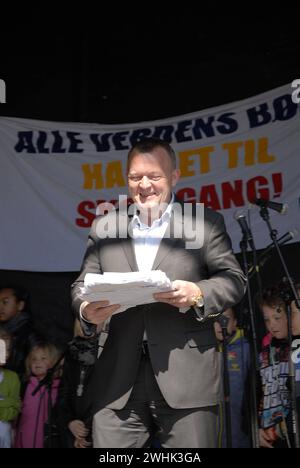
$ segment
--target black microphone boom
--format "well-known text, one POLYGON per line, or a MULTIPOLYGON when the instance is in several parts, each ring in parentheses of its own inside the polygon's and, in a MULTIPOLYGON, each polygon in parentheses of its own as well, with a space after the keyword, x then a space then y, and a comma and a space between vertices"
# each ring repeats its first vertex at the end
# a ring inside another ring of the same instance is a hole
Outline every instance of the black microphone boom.
POLYGON ((234 219, 237 221, 240 226, 242 233, 246 240, 251 242, 253 240, 252 233, 248 225, 245 214, 241 211, 238 210, 234 215, 234 219))
POLYGON ((288 206, 286 203, 281 203, 275 202, 261 198, 257 198, 252 202, 256 205, 261 207, 262 208, 264 207, 272 209, 276 211, 280 214, 284 214, 287 212, 288 206))

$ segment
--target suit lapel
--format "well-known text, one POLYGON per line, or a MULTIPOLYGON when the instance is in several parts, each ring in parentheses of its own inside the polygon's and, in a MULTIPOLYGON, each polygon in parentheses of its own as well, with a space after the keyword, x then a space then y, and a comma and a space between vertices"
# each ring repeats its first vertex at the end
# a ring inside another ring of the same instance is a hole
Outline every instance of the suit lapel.
POLYGON ((138 271, 138 268, 134 251, 133 240, 129 237, 126 239, 122 240, 122 246, 126 256, 127 260, 132 271, 138 271))
POLYGON ((132 234, 131 222, 132 220, 132 215, 128 215, 127 218, 127 238, 123 239, 122 238, 121 244, 125 254, 130 267, 132 271, 138 271, 138 268, 135 255, 132 234))
POLYGON ((172 210, 172 213, 170 221, 170 225, 167 229, 164 236, 161 241, 157 254, 154 261, 152 269, 158 269, 159 266, 165 257, 170 253, 171 249, 174 249, 174 253, 176 251, 175 249, 182 243, 182 239, 180 238, 174 238, 174 213, 172 210))

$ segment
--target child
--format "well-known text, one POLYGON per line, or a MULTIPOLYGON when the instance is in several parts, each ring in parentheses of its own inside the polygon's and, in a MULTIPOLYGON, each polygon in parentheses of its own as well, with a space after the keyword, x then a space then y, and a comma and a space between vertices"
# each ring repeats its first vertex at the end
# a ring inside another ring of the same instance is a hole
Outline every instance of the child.
MULTIPOLYGON (((47 371, 53 367, 59 359, 60 355, 59 351, 54 345, 45 343, 36 345, 32 348, 26 360, 26 367, 27 375, 29 379, 27 384, 22 406, 22 410, 17 432, 16 448, 44 448, 44 435, 45 424, 48 420, 48 404, 49 392, 47 386, 43 385, 33 396, 32 394, 37 387, 40 381, 46 377, 47 371)), ((53 406, 56 401, 59 382, 59 378, 55 377, 52 382, 51 389, 51 401, 53 406)))
POLYGON ((6 364, 9 354, 11 339, 10 335, 2 328, 0 328, 0 448, 10 448, 12 440, 12 430, 11 423, 17 416, 19 412, 21 404, 20 403, 20 382, 17 374, 14 372, 3 367, 6 364))
POLYGON ((86 410, 85 393, 85 389, 87 384, 96 359, 98 341, 98 337, 88 339, 83 334, 79 321, 76 318, 74 329, 74 338, 69 344, 63 367, 63 373, 59 390, 56 410, 58 414, 57 421, 61 435, 62 446, 68 448, 88 448, 92 443, 88 440, 91 436, 89 426, 91 426, 91 418, 86 410))
MULTIPOLYGON (((245 383, 248 376, 250 364, 249 344, 243 333, 243 330, 237 327, 237 319, 235 310, 231 308, 221 314, 228 318, 226 333, 226 342, 228 357, 228 365, 230 392, 231 424, 232 438, 232 448, 249 448, 251 445, 249 436, 243 430, 243 426, 242 422, 243 416, 243 403, 245 403, 245 383)), ((222 329, 220 324, 217 320, 214 324, 216 336, 219 342, 223 342, 223 338, 222 329)), ((226 447, 225 429, 222 432, 222 447, 226 447)))
POLYGON ((259 436, 261 446, 267 448, 280 447, 282 448, 291 446, 292 436, 292 431, 290 425, 290 394, 287 385, 287 381, 289 373, 289 348, 287 339, 288 333, 286 310, 284 301, 280 296, 280 289, 275 287, 265 291, 259 301, 259 306, 262 312, 266 328, 271 335, 271 339, 263 348, 259 356, 260 362, 260 371, 262 383, 262 397, 260 405, 259 418, 260 423, 259 436))
POLYGON ((7 367, 13 371, 17 372, 20 377, 23 377, 25 370, 24 362, 29 350, 36 340, 35 333, 32 326, 29 315, 26 311, 26 307, 28 298, 28 294, 21 288, 15 286, 9 285, 4 287, 0 288, 0 325, 12 336, 11 351, 7 367))
MULTIPOLYGON (((296 345, 292 349, 294 356, 293 362, 295 363, 295 373, 296 395, 296 405, 298 416, 298 421, 299 427, 300 425, 300 352, 299 348, 300 344, 300 310, 296 306, 295 299, 291 304, 291 309, 292 315, 291 320, 293 340, 292 344, 296 345)), ((300 282, 295 285, 299 297, 300 295, 300 282)), ((298 430, 300 431, 300 426, 298 430)))

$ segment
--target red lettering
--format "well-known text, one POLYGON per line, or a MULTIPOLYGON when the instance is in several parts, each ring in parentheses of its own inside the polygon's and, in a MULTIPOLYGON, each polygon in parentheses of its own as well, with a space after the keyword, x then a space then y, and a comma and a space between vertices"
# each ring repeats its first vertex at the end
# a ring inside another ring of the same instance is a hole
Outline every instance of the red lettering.
POLYGON ((78 205, 77 212, 83 217, 81 218, 76 218, 76 225, 80 227, 87 228, 91 227, 92 223, 95 218, 95 213, 96 205, 94 202, 90 201, 83 201, 78 205), (93 212, 89 211, 93 209, 93 212))
POLYGON ((216 189, 215 185, 213 183, 212 185, 208 185, 201 188, 200 197, 200 203, 204 203, 205 206, 214 210, 219 210, 222 208, 221 207, 216 189))
POLYGON ((184 201, 182 202, 196 203, 196 193, 195 189, 187 187, 188 188, 184 188, 177 191, 176 196, 179 200, 184 201))
POLYGON ((223 208, 226 209, 233 207, 231 206, 239 207, 244 205, 245 204, 242 191, 243 191, 243 181, 241 180, 235 180, 233 183, 229 182, 225 182, 221 184, 222 190, 223 204, 223 208))
POLYGON ((247 182, 247 197, 250 203, 251 202, 256 198, 258 197, 260 198, 269 199, 269 189, 268 187, 264 188, 260 188, 263 186, 268 186, 268 180, 266 177, 262 176, 258 176, 251 179, 247 182))

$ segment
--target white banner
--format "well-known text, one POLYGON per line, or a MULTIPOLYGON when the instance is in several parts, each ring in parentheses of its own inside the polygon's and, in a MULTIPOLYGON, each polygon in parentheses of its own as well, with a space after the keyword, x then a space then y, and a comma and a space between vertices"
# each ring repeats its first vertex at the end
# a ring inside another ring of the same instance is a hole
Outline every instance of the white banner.
MULTIPOLYGON (((79 269, 85 249, 89 228, 95 216, 97 205, 102 201, 117 200, 119 195, 126 194, 126 159, 128 151, 132 144, 142 137, 153 136, 169 140, 177 153, 178 163, 182 176, 176 190, 177 196, 187 201, 204 202, 206 206, 223 212, 235 251, 239 250, 241 231, 233 216, 237 209, 246 209, 256 196, 290 204, 288 211, 284 217, 270 210, 272 225, 279 231, 279 236, 298 227, 299 231, 300 169, 300 106, 292 102, 292 85, 286 85, 258 96, 237 102, 186 115, 157 121, 120 125, 109 125, 51 122, 12 118, 0 118, 0 185, 1 189, 0 268, 33 271, 75 271, 79 269)), ((263 248, 270 242, 269 231, 259 215, 259 208, 250 209, 252 229, 257 248, 263 248)))

